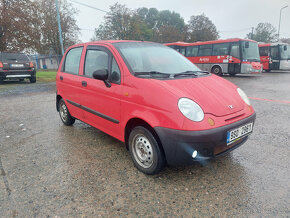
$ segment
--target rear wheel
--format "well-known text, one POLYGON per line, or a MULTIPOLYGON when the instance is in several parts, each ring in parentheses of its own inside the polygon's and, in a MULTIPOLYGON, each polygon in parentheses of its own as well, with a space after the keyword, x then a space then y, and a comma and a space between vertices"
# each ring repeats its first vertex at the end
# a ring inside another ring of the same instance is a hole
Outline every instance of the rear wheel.
POLYGON ((131 132, 129 138, 129 150, 135 166, 143 173, 151 175, 159 173, 165 165, 165 158, 163 152, 160 148, 156 139, 151 132, 147 129, 141 126, 136 126, 131 132))
POLYGON ((30 80, 30 83, 35 83, 36 81, 36 75, 32 75, 29 80, 30 80))
POLYGON ((222 76, 223 72, 222 74, 222 70, 219 66, 215 66, 211 69, 211 73, 216 74, 214 75, 222 76))
POLYGON ((58 104, 58 108, 60 116, 60 117, 63 123, 68 126, 73 125, 75 121, 75 120, 76 119, 71 116, 67 107, 64 100, 62 99, 60 99, 58 104))

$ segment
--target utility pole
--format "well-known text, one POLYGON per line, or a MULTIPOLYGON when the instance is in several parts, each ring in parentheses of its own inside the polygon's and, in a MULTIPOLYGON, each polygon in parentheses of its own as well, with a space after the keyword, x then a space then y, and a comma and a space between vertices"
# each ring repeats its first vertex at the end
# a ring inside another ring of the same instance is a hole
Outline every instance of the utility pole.
POLYGON ((252 27, 251 39, 253 40, 254 32, 254 27, 252 27))
POLYGON ((279 42, 280 32, 280 28, 281 16, 282 10, 288 7, 288 5, 285 6, 280 9, 280 15, 279 22, 278 35, 278 40, 279 42))
POLYGON ((64 49, 63 45, 62 30, 61 28, 60 17, 58 4, 58 0, 55 0, 55 2, 57 14, 58 27, 59 33, 59 40, 60 42, 62 55, 64 55, 64 49))

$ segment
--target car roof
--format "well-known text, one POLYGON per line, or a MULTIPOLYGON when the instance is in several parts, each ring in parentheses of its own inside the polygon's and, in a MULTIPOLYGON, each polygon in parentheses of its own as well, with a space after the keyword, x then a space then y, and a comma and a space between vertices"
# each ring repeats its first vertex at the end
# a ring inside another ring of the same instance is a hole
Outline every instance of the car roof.
POLYGON ((99 43, 106 44, 110 44, 124 42, 138 42, 153 43, 157 43, 155 42, 144 41, 132 40, 101 40, 99 41, 94 41, 83 43, 81 43, 73 45, 73 47, 81 46, 86 45, 101 44, 99 43))

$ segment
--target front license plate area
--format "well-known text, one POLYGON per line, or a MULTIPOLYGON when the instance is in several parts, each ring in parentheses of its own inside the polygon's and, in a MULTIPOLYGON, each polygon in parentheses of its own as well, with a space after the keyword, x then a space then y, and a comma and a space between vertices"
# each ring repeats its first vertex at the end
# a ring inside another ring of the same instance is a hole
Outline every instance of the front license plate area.
POLYGON ((251 133, 253 129, 253 122, 251 123, 249 123, 235 129, 231 130, 227 132, 227 145, 229 145, 233 143, 238 140, 244 136, 245 136, 251 133))

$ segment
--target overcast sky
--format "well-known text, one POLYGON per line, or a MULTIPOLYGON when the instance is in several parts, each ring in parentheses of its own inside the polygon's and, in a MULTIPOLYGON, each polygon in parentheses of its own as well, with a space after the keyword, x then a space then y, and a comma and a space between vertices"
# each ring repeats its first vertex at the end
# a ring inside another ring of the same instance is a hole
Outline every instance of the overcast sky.
MULTIPOLYGON (((251 31, 251 27, 255 27, 260 22, 270 22, 278 31, 280 9, 284 6, 289 5, 289 7, 282 10, 282 15, 280 33, 281 37, 290 38, 290 0, 197 0, 118 0, 75 0, 104 10, 109 12, 109 7, 117 2, 121 4, 125 4, 129 9, 136 9, 140 7, 155 8, 159 10, 170 10, 179 13, 187 23, 191 15, 199 15, 203 13, 210 18, 217 28, 221 38, 230 38, 239 37, 244 38, 247 33, 251 31)), ((90 41, 94 33, 93 30, 104 21, 104 17, 105 13, 73 3, 72 3, 74 7, 78 8, 79 12, 77 18, 77 22, 80 28, 82 29, 80 39, 84 42, 90 41)))

